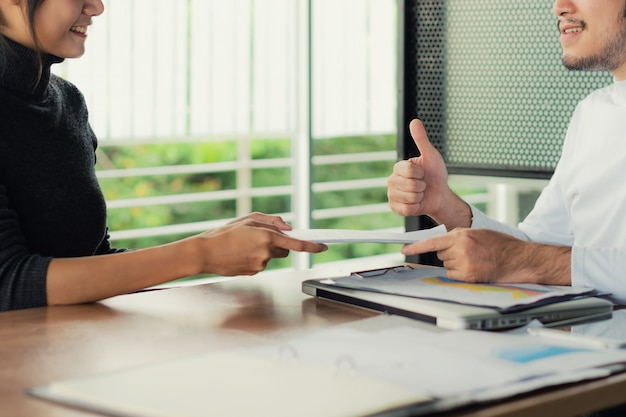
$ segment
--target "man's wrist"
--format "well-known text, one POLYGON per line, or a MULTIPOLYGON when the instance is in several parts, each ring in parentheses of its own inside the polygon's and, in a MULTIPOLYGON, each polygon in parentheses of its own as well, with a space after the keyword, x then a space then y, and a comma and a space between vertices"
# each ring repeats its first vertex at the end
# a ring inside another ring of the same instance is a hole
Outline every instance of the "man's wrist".
POLYGON ((515 254, 508 257, 508 265, 506 269, 512 272, 511 276, 507 277, 506 281, 513 282, 529 282, 548 285, 561 285, 566 286, 571 285, 571 247, 549 245, 532 242, 517 241, 515 247, 505 247, 502 253, 515 254))
POLYGON ((452 204, 446 204, 445 213, 437 216, 433 216, 433 218, 437 223, 446 225, 448 231, 458 228, 468 228, 472 226, 473 213, 470 205, 455 195, 455 197, 452 204))

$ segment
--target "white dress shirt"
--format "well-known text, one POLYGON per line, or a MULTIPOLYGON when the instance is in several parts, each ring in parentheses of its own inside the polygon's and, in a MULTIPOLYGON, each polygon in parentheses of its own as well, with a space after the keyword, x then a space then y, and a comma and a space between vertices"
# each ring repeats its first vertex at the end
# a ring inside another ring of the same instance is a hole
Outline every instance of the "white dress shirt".
POLYGON ((568 129, 561 158, 551 180, 540 196, 531 212, 516 229, 490 219, 473 207, 472 227, 498 230, 526 240, 542 243, 572 247, 571 268, 572 285, 591 287, 612 293, 615 301, 626 304, 626 81, 614 83, 591 94, 577 106, 568 129))

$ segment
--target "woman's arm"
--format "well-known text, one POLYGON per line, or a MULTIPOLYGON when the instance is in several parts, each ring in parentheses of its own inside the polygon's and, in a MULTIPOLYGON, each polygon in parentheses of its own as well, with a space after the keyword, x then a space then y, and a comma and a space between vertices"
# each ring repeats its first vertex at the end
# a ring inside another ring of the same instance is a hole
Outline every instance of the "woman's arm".
POLYGON ((205 273, 224 275, 252 275, 264 269, 271 258, 286 257, 290 250, 318 253, 326 249, 325 245, 294 239, 280 232, 290 227, 278 217, 256 213, 220 228, 185 239, 152 248, 113 254, 78 258, 55 258, 50 262, 47 275, 47 299, 49 305, 85 303, 133 291, 179 278, 205 273))

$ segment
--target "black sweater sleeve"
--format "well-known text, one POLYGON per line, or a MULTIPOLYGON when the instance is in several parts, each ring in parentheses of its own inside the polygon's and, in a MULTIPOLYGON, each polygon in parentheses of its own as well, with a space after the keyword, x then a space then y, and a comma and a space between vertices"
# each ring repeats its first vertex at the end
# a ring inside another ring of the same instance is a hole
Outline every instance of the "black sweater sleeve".
POLYGON ((29 253, 26 247, 24 239, 20 232, 19 223, 16 213, 8 208, 8 200, 4 186, 0 185, 0 311, 41 306, 47 305, 46 278, 48 266, 52 258, 29 253))

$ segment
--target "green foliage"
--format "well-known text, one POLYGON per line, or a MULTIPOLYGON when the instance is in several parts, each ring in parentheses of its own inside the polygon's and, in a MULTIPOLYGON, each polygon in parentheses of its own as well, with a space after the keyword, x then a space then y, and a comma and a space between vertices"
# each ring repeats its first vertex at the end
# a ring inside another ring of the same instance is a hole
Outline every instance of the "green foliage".
POLYGON ((291 139, 274 139, 272 140, 258 140, 252 142, 251 148, 253 159, 289 158, 291 155, 291 139))
POLYGON ((331 155, 351 153, 357 153, 371 151, 387 151, 396 149, 396 135, 374 135, 372 136, 360 136, 338 137, 323 139, 317 139, 313 141, 313 151, 314 155, 331 155))
MULTIPOLYGON (((341 208, 341 207, 358 206, 368 204, 377 204, 387 202, 386 189, 374 188, 372 189, 360 189, 344 191, 338 191, 326 192, 317 194, 314 203, 316 209, 341 208)), ((372 227, 366 227, 366 229, 370 229, 372 227)), ((390 227, 389 225, 382 227, 390 227)))
POLYGON ((259 169, 255 170, 252 180, 252 186, 256 188, 257 187, 282 186, 291 184, 291 170, 285 166, 281 168, 271 168, 259 169))

